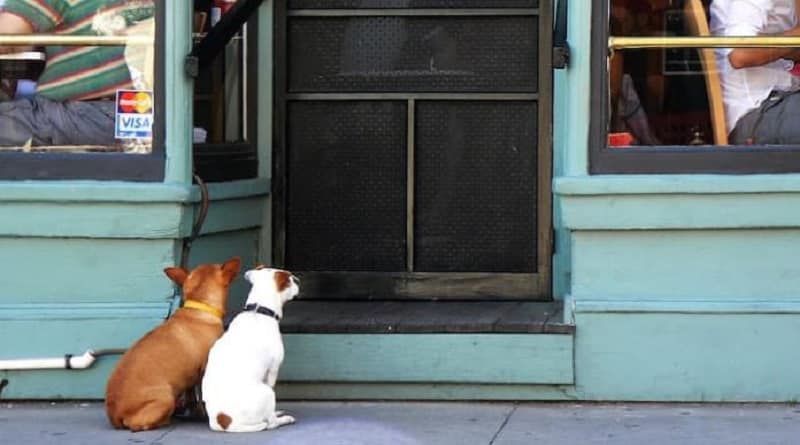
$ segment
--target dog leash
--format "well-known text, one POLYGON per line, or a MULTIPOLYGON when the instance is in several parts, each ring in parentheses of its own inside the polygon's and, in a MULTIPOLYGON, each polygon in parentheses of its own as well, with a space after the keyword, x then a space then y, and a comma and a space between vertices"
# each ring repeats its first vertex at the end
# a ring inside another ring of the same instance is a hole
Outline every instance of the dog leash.
MULTIPOLYGON (((188 265, 191 248, 193 243, 199 235, 203 224, 206 218, 209 206, 209 194, 207 186, 200 176, 195 173, 193 176, 194 179, 200 187, 201 195, 200 209, 194 220, 192 231, 189 237, 184 238, 182 248, 180 264, 181 268, 186 269, 188 265)), ((175 312, 182 304, 183 300, 180 292, 176 292, 169 311, 169 315, 175 312)))

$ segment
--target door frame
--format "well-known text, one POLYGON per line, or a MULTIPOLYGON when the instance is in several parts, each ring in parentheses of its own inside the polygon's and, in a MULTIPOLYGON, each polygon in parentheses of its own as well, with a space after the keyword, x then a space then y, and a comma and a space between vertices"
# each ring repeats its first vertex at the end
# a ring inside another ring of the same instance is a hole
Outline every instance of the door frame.
MULTIPOLYGON (((424 9, 423 17, 457 15, 467 16, 534 16, 538 18, 538 76, 539 84, 537 93, 361 93, 288 93, 288 53, 287 25, 289 15, 331 17, 348 15, 346 10, 298 10, 288 14, 286 2, 275 2, 274 27, 274 134, 272 176, 272 218, 273 230, 272 259, 276 267, 284 267, 286 250, 287 149, 286 112, 290 100, 374 100, 378 99, 407 100, 409 104, 409 123, 414 121, 414 101, 444 98, 451 100, 524 100, 537 102, 537 253, 537 270, 533 273, 332 272, 322 271, 300 273, 306 295, 325 295, 325 299, 432 299, 485 300, 552 300, 552 282, 553 226, 552 222, 553 78, 552 57, 553 47, 552 24, 553 17, 552 0, 540 0, 537 8, 424 9)), ((407 227, 408 257, 413 259, 413 181, 408 181, 407 206, 407 227)), ((375 9, 358 9, 358 16, 416 15, 406 10, 375 9)), ((414 125, 408 125, 409 159, 413 159, 414 125)), ((413 162, 408 162, 408 174, 413 177, 413 162)), ((409 258, 409 271, 413 267, 409 258)))

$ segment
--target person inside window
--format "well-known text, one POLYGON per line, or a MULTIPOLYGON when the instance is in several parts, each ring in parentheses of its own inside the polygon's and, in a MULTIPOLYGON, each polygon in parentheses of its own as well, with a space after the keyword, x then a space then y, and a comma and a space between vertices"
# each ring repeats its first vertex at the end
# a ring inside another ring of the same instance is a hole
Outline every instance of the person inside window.
MULTIPOLYGON (((621 145, 660 145, 661 143, 652 130, 648 118, 632 77, 628 70, 632 67, 625 63, 626 56, 619 50, 611 57, 609 65, 609 86, 610 94, 609 99, 610 116, 609 133, 628 133, 633 139, 621 145)), ((646 17, 651 12, 649 4, 642 4, 629 0, 612 2, 611 6, 610 29, 612 35, 641 35, 647 33, 649 26, 643 22, 642 16, 646 17)), ((638 57, 634 55, 632 59, 636 61, 638 57)))
MULTIPOLYGON (((0 146, 114 145, 115 92, 119 89, 130 89, 135 86, 125 56, 125 46, 84 47, 78 46, 48 46, 46 50, 46 66, 37 81, 36 93, 33 97, 0 102, 0 146)), ((7 34, 54 33, 65 35, 104 35, 123 34, 128 26, 152 18, 154 11, 153 0, 70 0, 5 0, 0 9, 0 31, 7 34)), ((0 53, 19 51, 19 47, 0 47, 0 53)))
MULTIPOLYGON (((800 78, 794 73, 795 60, 800 60, 800 48, 729 48, 716 50, 718 67, 720 71, 727 124, 731 143, 737 145, 800 144, 800 93, 800 78)), ((800 36, 796 11, 798 0, 714 0, 710 7, 710 31, 716 36, 800 36)))

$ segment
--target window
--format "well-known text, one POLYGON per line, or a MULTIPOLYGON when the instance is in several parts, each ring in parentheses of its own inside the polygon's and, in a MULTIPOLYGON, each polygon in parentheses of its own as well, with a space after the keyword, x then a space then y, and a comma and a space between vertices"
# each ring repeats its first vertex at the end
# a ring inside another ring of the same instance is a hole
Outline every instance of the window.
POLYGON ((797 23, 794 0, 767 0, 740 2, 731 0, 684 0, 664 0, 645 2, 630 0, 611 0, 595 5, 606 10, 594 15, 592 59, 592 105, 590 160, 592 173, 756 173, 800 171, 800 132, 786 131, 783 115, 789 115, 795 102, 800 112, 800 70, 792 58, 800 59, 800 38, 775 38, 797 23), (758 13, 764 13, 766 28, 759 28, 758 13), (760 4, 761 10, 740 9, 760 4), (780 101, 782 109, 771 108, 780 101))
MULTIPOLYGON (((257 89, 257 71, 256 48, 258 25, 254 14, 216 58, 208 70, 201 71, 195 82, 194 105, 194 165, 196 173, 206 181, 221 181, 257 177, 256 117, 257 89)), ((207 31, 216 24, 233 2, 213 2, 209 0, 194 0, 194 39, 196 43, 205 37, 207 31)))
POLYGON ((152 0, 104 0, 69 2, 57 1, 32 2, 23 0, 4 0, 0 10, 0 86, 0 179, 111 179, 153 181, 163 179, 163 126, 159 119, 163 106, 159 71, 163 33, 160 26, 163 4, 152 0))

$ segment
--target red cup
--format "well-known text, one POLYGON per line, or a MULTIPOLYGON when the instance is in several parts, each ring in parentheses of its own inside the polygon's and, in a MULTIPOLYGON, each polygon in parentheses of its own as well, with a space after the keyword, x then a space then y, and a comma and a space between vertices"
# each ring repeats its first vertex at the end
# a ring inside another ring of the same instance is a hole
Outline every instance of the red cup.
POLYGON ((613 147, 621 147, 630 146, 634 143, 634 138, 631 133, 627 132, 618 132, 614 133, 608 133, 608 146, 613 147))

